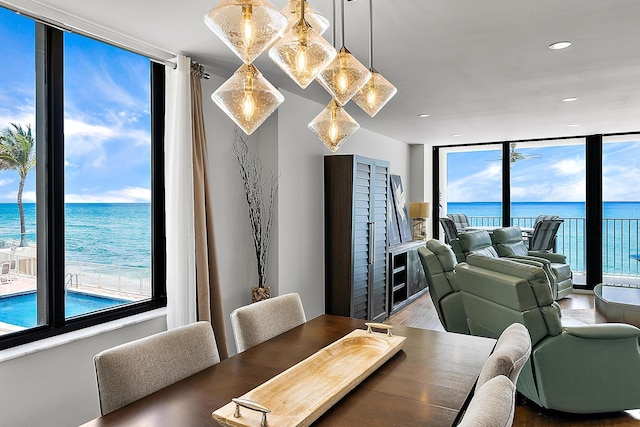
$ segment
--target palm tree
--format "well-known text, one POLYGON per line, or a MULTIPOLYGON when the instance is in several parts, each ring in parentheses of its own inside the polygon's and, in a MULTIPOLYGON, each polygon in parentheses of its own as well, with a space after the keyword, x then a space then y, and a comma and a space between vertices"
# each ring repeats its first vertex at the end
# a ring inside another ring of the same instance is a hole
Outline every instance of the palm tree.
POLYGON ((20 176, 19 186, 17 196, 17 201, 19 210, 21 229, 21 247, 27 246, 26 235, 26 229, 22 197, 25 181, 28 173, 36 164, 35 146, 36 142, 31 129, 31 125, 27 125, 25 130, 21 125, 12 123, 10 127, 4 129, 0 134, 0 169, 13 169, 17 170, 20 176))

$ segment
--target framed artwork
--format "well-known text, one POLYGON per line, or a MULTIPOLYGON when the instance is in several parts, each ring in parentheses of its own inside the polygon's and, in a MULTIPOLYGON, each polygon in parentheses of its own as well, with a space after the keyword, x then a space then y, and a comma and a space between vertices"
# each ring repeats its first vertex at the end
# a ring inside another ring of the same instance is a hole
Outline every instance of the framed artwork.
POLYGON ((388 235, 389 245, 395 245, 401 243, 400 237, 395 206, 393 202, 393 198, 390 183, 389 187, 389 191, 387 193, 388 199, 387 203, 388 223, 388 235))
POLYGON ((408 216, 406 198, 402 185, 401 177, 398 175, 390 175, 391 190, 397 221, 401 242, 407 242, 412 240, 412 234, 408 216))

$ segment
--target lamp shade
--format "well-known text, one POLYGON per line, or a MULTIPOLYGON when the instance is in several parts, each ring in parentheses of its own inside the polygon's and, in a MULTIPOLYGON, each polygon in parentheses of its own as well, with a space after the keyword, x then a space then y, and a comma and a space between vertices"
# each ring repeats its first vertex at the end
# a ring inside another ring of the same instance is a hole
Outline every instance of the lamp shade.
POLYGON ((370 80, 353 96, 353 101, 370 116, 374 117, 391 98, 396 94, 397 90, 395 86, 393 85, 379 73, 372 69, 370 69, 372 76, 370 80))
POLYGON ((429 202, 409 202, 409 213, 411 218, 430 218, 430 210, 431 210, 429 202))
MULTIPOLYGON (((319 35, 322 35, 330 25, 329 20, 320 14, 305 0, 304 1, 304 18, 314 31, 315 30, 319 35)), ((300 0, 289 0, 287 4, 280 12, 287 18, 288 22, 285 32, 286 33, 300 21, 301 9, 300 0)))
POLYGON ((252 134, 284 100, 283 95, 263 77, 254 65, 243 64, 235 73, 212 94, 212 100, 248 135, 252 134))
POLYGON ((340 105, 345 105, 367 82, 371 77, 371 72, 362 64, 343 46, 338 53, 334 60, 321 72, 317 78, 318 82, 333 96, 340 105))
POLYGON ((336 56, 336 51, 334 47, 310 27, 306 20, 301 20, 293 27, 289 31, 269 52, 269 57, 292 79, 303 89, 307 87, 314 79, 336 56))
POLYGON ((222 0, 217 6, 206 14, 204 20, 207 26, 246 64, 250 64, 277 39, 282 36, 287 26, 287 18, 267 0, 222 0))
POLYGON ((316 116, 308 126, 332 152, 336 152, 351 135, 359 129, 359 124, 337 103, 335 99, 332 99, 322 112, 316 116))

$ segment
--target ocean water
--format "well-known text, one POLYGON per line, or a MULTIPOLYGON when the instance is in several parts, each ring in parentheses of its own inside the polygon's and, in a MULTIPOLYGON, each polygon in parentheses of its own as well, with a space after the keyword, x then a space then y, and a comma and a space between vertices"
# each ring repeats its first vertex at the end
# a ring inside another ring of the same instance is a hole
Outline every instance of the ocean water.
MULTIPOLYGON (((136 267, 150 268, 151 256, 151 219, 150 203, 75 203, 65 205, 65 224, 66 258, 69 261, 136 267)), ((0 246, 10 246, 20 243, 20 226, 19 213, 17 204, 0 204, 0 246)), ((36 243, 36 205, 28 202, 24 206, 25 214, 26 234, 29 244, 36 243)))

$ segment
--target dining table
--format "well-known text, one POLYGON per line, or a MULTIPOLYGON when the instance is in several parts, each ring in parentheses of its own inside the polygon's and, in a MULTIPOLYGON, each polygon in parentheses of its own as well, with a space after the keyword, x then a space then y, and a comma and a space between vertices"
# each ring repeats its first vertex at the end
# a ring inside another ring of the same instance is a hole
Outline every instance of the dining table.
MULTIPOLYGON (((479 373, 495 345, 495 339, 395 325, 392 334, 407 337, 403 348, 313 422, 313 426, 452 426, 457 424, 470 400, 479 373)), ((314 354, 318 351, 356 329, 366 329, 364 320, 324 314, 284 333, 108 414, 87 422, 83 427, 114 426, 178 426, 182 427, 219 425, 212 417, 212 412, 314 354)))

